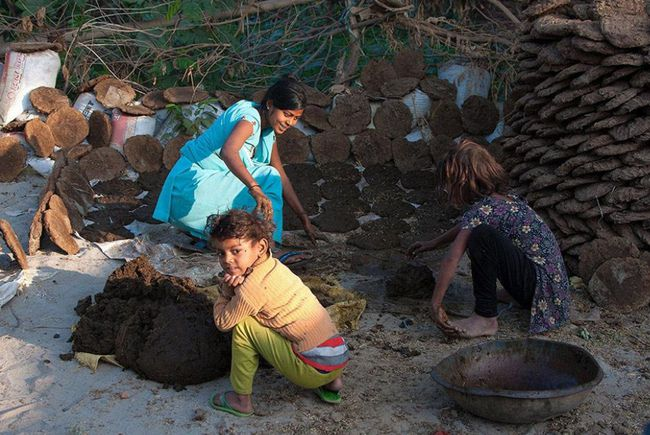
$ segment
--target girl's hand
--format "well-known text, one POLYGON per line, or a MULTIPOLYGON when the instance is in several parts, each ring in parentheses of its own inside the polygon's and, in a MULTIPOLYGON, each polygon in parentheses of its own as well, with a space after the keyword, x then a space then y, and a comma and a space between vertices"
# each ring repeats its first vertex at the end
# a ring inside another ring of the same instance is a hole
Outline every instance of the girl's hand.
POLYGON ((273 212, 272 203, 259 186, 256 185, 249 189, 250 194, 256 200, 257 205, 253 213, 258 213, 262 215, 266 220, 271 220, 273 216, 273 212))
POLYGON ((407 254, 410 258, 414 258, 419 254, 423 252, 429 251, 434 249, 436 245, 433 241, 417 241, 410 246, 407 250, 407 254))
POLYGON ((225 272, 223 279, 224 283, 234 288, 242 284, 245 280, 245 276, 239 275, 233 275, 226 273, 225 272))
POLYGON ((460 334, 463 331, 457 327, 453 326, 450 322, 446 313, 444 309, 441 305, 436 305, 432 304, 432 318, 437 327, 446 335, 451 335, 451 336, 460 334))
POLYGON ((302 223, 302 224, 306 234, 313 244, 316 245, 316 230, 311 223, 311 222, 307 214, 303 214, 300 216, 302 223))

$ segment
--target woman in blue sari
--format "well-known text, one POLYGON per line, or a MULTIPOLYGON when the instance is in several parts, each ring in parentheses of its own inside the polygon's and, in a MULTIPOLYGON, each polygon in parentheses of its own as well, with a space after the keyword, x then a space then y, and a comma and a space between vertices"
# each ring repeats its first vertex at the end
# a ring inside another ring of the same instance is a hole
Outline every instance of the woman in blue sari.
POLYGON ((187 143, 180 151, 180 158, 169 173, 163 187, 153 215, 155 219, 172 224, 198 238, 206 240, 205 228, 208 215, 222 214, 231 209, 242 209, 259 213, 275 222, 274 240, 280 244, 282 236, 283 199, 299 217, 308 236, 315 241, 315 231, 284 170, 276 144, 276 136, 293 127, 303 113, 306 101, 302 87, 296 80, 287 77, 281 79, 269 88, 261 104, 245 100, 241 100, 229 108, 201 135, 187 143))

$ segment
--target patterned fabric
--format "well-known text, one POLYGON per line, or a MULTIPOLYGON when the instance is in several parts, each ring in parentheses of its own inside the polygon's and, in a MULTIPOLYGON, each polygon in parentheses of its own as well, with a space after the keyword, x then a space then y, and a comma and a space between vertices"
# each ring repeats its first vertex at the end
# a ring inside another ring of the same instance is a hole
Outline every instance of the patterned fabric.
POLYGON ((339 334, 327 340, 316 347, 303 352, 298 352, 294 349, 297 357, 307 364, 322 372, 327 373, 345 367, 349 359, 349 351, 344 339, 339 334))
POLYGON ((558 327, 569 320, 570 295, 568 277, 559 246, 552 232, 544 222, 524 200, 511 194, 508 200, 486 196, 472 205, 468 211, 463 214, 461 222, 461 229, 472 229, 481 224, 488 224, 504 234, 535 264, 537 280, 536 289, 531 308, 530 333, 540 333, 558 327))

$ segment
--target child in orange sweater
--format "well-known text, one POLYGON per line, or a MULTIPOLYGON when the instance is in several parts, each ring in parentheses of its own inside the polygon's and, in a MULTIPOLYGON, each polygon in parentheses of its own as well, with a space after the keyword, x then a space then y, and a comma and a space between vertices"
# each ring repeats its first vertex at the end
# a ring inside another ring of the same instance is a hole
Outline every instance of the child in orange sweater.
POLYGON ((270 253, 274 224, 241 210, 232 210, 223 216, 209 217, 208 229, 212 246, 216 249, 224 272, 224 290, 214 305, 214 320, 219 331, 232 331, 232 356, 230 380, 234 391, 224 392, 218 398, 216 393, 210 398, 212 408, 239 416, 253 415, 252 386, 260 355, 293 383, 305 388, 313 389, 320 399, 329 403, 340 403, 341 373, 349 358, 348 348, 339 334, 328 313, 302 281, 270 253))

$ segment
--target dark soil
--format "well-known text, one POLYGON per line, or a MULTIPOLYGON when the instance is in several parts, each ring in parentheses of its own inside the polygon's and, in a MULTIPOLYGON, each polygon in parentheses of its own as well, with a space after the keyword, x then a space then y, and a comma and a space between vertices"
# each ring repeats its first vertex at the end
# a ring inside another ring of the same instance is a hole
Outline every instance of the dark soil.
POLYGON ((347 160, 350 154, 351 146, 348 137, 337 129, 338 130, 330 130, 311 136, 311 146, 312 152, 317 163, 322 164, 333 162, 343 162, 347 160))
POLYGON ((434 173, 430 171, 417 170, 415 171, 410 171, 403 174, 400 179, 402 187, 409 189, 428 189, 432 190, 435 184, 434 173))
POLYGON ((427 189, 423 190, 414 190, 410 192, 406 193, 404 199, 408 202, 420 205, 432 203, 436 200, 436 194, 435 190, 431 189, 427 189))
POLYGON ((386 286, 386 295, 390 297, 399 297, 422 298, 430 297, 435 286, 436 282, 431 269, 424 265, 405 264, 397 270, 396 274, 387 281, 386 286))
POLYGON ((120 179, 97 183, 93 188, 96 194, 107 195, 118 194, 133 197, 139 195, 143 190, 139 184, 133 181, 120 179))
POLYGON ((354 214, 348 210, 337 210, 329 209, 316 216, 312 221, 322 232, 345 233, 353 230, 359 227, 359 224, 354 214))
POLYGON ((101 111, 96 110, 91 113, 88 121, 89 125, 89 132, 87 140, 94 148, 109 146, 112 133, 112 125, 109 117, 101 111))
POLYGON ((126 162, 122 156, 117 150, 107 147, 102 147, 94 150, 80 160, 80 165, 84 175, 88 180, 92 180, 96 179, 102 181, 108 181, 119 177, 125 171, 127 166, 126 162))
POLYGON ((449 137, 454 138, 462 134, 463 130, 462 118, 460 109, 457 107, 455 101, 450 99, 440 99, 442 100, 432 102, 432 105, 429 118, 429 125, 431 130, 434 135, 445 135, 449 137))
POLYGON ((125 228, 114 224, 109 224, 95 223, 86 227, 80 231, 80 235, 85 239, 91 242, 98 243, 110 242, 120 240, 130 239, 134 238, 134 234, 125 228))
POLYGON ((399 169, 392 165, 373 165, 365 168, 363 175, 368 184, 373 185, 395 185, 399 180, 401 176, 399 169))
POLYGON ((185 87, 178 87, 166 89, 163 93, 164 98, 170 103, 181 104, 190 104, 202 101, 208 98, 210 96, 206 91, 189 86, 185 87))
POLYGON ((26 150, 22 146, 16 137, 8 136, 0 138, 0 163, 0 182, 11 182, 16 178, 25 167, 27 154, 26 150))
POLYGON ((371 110, 369 102, 366 96, 360 93, 339 96, 335 101, 335 106, 331 111, 328 118, 331 125, 340 132, 346 135, 354 135, 359 133, 366 129, 370 123, 371 119, 371 110))
POLYGON ((322 177, 322 173, 319 167, 312 164, 305 163, 301 164, 287 164, 283 166, 284 170, 294 186, 305 184, 312 184, 321 179, 322 177))
POLYGON ((429 146, 424 140, 420 140, 412 142, 402 138, 397 138, 392 141, 392 146, 393 158, 398 169, 403 173, 415 170, 430 168, 432 165, 429 146))
POLYGON ((392 159, 392 153, 391 142, 389 138, 378 131, 374 129, 369 129, 357 135, 352 144, 352 152, 354 156, 363 167, 367 167, 388 162, 392 159))
POLYGON ((437 162, 443 159, 447 152, 451 151, 454 146, 454 142, 449 136, 441 135, 434 136, 429 144, 430 154, 434 161, 437 162))
POLYGON ((198 293, 191 280, 167 276, 156 272, 145 257, 141 257, 118 268, 109 277, 102 293, 95 295, 95 304, 86 309, 73 334, 73 351, 78 352, 88 352, 96 354, 116 354, 119 362, 145 377, 166 384, 182 385, 202 383, 225 375, 230 365, 230 337, 217 331, 212 319, 212 303, 203 295, 198 293))
POLYGON ((161 190, 169 171, 163 168, 159 171, 155 172, 141 172, 136 182, 145 190, 151 192, 158 192, 161 190))
POLYGON ((410 225, 403 220, 395 217, 390 217, 386 218, 381 218, 364 223, 361 227, 365 232, 377 233, 378 234, 402 234, 411 230, 410 225))
POLYGON ((370 205, 359 198, 337 198, 335 199, 326 201, 321 206, 323 211, 338 213, 345 213, 350 212, 356 215, 360 215, 368 213, 370 210, 370 205))
POLYGON ((290 231, 303 229, 302 223, 289 206, 285 204, 283 208, 283 229, 286 231, 290 231))
POLYGON ((325 164, 319 166, 324 179, 329 180, 338 180, 356 183, 361 180, 361 174, 353 165, 342 162, 334 162, 325 164))
POLYGON ((52 154, 55 144, 54 138, 50 129, 44 122, 37 118, 30 121, 25 125, 24 133, 26 141, 31 145, 37 156, 44 157, 48 157, 52 154))
POLYGON ((308 105, 305 109, 303 113, 302 120, 308 125, 320 131, 324 131, 333 129, 328 120, 328 114, 323 108, 313 105, 308 105))
POLYGON ((496 127, 499 120, 499 113, 493 102, 481 96, 472 95, 463 103, 462 110, 462 121, 464 129, 469 133, 484 136, 493 132, 496 127))
POLYGON ((354 183, 338 180, 330 180, 332 181, 327 181, 320 186, 320 191, 324 199, 333 200, 339 198, 358 198, 360 194, 360 191, 354 183))
POLYGON ((392 233, 387 234, 375 232, 365 232, 353 235, 348 238, 347 243, 360 249, 367 250, 380 250, 396 248, 400 246, 400 239, 396 234, 392 233))
POLYGON ((137 171, 141 173, 146 172, 155 172, 161 169, 162 163, 163 148, 158 140, 152 136, 148 135, 136 135, 128 138, 124 144, 124 153, 129 164, 137 171))
POLYGON ((291 128, 282 134, 277 136, 277 144, 280 157, 283 163, 305 163, 310 153, 309 143, 310 141, 308 136, 296 128, 291 128))
POLYGON ((411 130, 413 119, 412 113, 406 105, 400 101, 396 100, 387 100, 378 108, 373 121, 376 129, 383 135, 392 139, 406 136, 411 130))
POLYGON ((383 217, 402 218, 408 217, 414 213, 415 209, 411 204, 403 201, 401 197, 397 198, 380 198, 372 203, 372 211, 376 214, 383 217))

